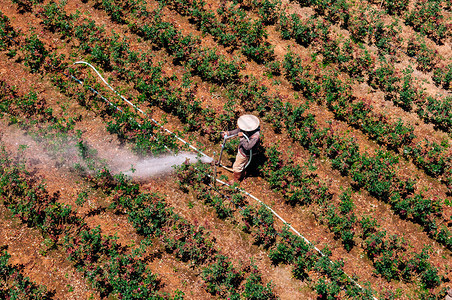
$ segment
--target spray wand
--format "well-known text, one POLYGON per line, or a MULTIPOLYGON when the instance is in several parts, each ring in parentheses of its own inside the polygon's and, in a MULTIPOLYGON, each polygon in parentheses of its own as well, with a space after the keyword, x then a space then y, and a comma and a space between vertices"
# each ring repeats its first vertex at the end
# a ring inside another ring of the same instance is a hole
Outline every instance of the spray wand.
MULTIPOLYGON (((221 160, 222 154, 226 144, 226 140, 232 138, 236 136, 238 136, 238 134, 231 135, 229 136, 225 133, 223 140, 222 146, 220 152, 219 158, 215 165, 221 166, 222 167, 231 172, 233 172, 233 170, 232 169, 221 164, 221 160)), ((248 167, 252 159, 252 151, 250 148, 250 157, 247 163, 244 168, 248 167)), ((247 135, 245 134, 241 135, 244 136, 247 140, 249 143, 249 139, 247 135)))

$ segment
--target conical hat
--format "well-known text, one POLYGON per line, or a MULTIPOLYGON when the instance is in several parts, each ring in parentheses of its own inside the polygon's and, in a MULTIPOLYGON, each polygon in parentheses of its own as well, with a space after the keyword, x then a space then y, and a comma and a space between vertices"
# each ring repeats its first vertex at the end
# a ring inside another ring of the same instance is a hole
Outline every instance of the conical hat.
POLYGON ((252 115, 243 115, 238 119, 237 123, 239 128, 243 131, 252 131, 256 130, 259 126, 260 122, 258 118, 256 116, 252 115))

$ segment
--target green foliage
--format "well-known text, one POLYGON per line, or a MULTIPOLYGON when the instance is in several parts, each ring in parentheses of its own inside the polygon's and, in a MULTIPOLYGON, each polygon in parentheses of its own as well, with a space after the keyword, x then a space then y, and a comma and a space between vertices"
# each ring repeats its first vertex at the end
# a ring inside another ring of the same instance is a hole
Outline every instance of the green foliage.
POLYGON ((38 16, 41 17, 44 27, 50 31, 55 32, 59 32, 63 38, 68 38, 72 35, 74 14, 69 16, 64 12, 64 8, 68 0, 62 0, 57 4, 56 2, 52 1, 42 6, 42 8, 38 12, 38 16))
POLYGON ((166 227, 162 228, 163 233, 160 239, 169 253, 174 253, 175 256, 185 262, 189 261, 194 265, 202 264, 211 260, 215 253, 214 244, 208 237, 208 234, 202 226, 196 226, 189 224, 185 219, 176 219, 171 227, 166 227))
POLYGON ((420 253, 409 253, 406 241, 395 234, 387 237, 385 231, 380 231, 369 235, 365 238, 366 247, 365 249, 367 254, 374 263, 376 273, 380 274, 388 280, 395 279, 409 281, 416 275, 420 275, 421 283, 425 289, 430 289, 439 285, 442 280, 437 268, 432 266, 428 261, 429 257, 429 249, 424 247, 420 253))
POLYGON ((354 205, 351 196, 351 191, 348 191, 341 194, 340 197, 341 201, 338 210, 334 205, 330 205, 327 209, 326 214, 327 224, 330 229, 334 234, 336 238, 341 238, 344 248, 348 251, 350 251, 354 245, 355 226, 357 222, 357 219, 353 211, 354 205))
POLYGON ((43 285, 39 285, 29 279, 22 274, 21 266, 17 265, 12 265, 8 262, 11 257, 6 250, 8 248, 2 245, 0 248, 0 298, 5 299, 39 299, 46 300, 53 299, 53 293, 47 290, 47 287, 43 285))
POLYGON ((276 237, 276 231, 274 225, 273 213, 264 206, 262 204, 258 209, 248 206, 243 210, 241 212, 244 224, 244 231, 251 234, 253 236, 255 244, 262 245, 267 248, 274 244, 276 237))
POLYGON ((440 1, 436 0, 419 0, 414 3, 414 8, 406 13, 405 18, 405 23, 412 26, 416 30, 422 33, 427 35, 431 38, 437 42, 442 43, 447 36, 450 35, 450 30, 448 33, 448 27, 444 21, 444 17, 441 12, 440 1))
POLYGON ((109 236, 103 236, 99 227, 92 229, 84 228, 74 237, 66 236, 64 246, 68 254, 68 258, 88 279, 92 283, 94 288, 99 291, 102 297, 106 297, 112 295, 129 299, 140 299, 154 297, 158 299, 163 299, 156 296, 155 290, 158 284, 157 277, 146 268, 146 263, 141 259, 141 255, 137 252, 133 252, 129 254, 124 253, 124 249, 116 242, 117 238, 109 236))
POLYGON ((145 236, 156 235, 158 236, 162 234, 162 229, 172 216, 172 210, 162 201, 155 195, 143 194, 139 194, 138 196, 132 199, 128 198, 124 200, 131 203, 127 208, 129 221, 132 223, 138 234, 145 236))
POLYGON ((434 66, 439 62, 439 56, 437 51, 431 48, 427 47, 424 40, 421 38, 416 39, 412 38, 408 41, 407 52, 410 57, 415 57, 418 63, 417 67, 419 70, 428 72, 432 70, 434 66))
POLYGON ((242 295, 245 299, 250 300, 267 300, 278 299, 272 290, 272 284, 268 283, 267 285, 263 285, 261 276, 257 269, 256 265, 251 265, 251 273, 246 279, 245 285, 245 289, 242 295))
POLYGON ((231 262, 228 261, 228 258, 222 255, 217 255, 215 258, 215 262, 203 269, 202 273, 202 277, 205 282, 207 291, 213 295, 218 295, 222 297, 230 297, 234 298, 238 297, 236 290, 237 290, 239 286, 243 279, 243 273, 235 269, 231 262))
POLYGON ((35 33, 31 36, 26 38, 25 41, 21 49, 24 55, 23 59, 25 65, 29 67, 33 73, 40 71, 41 67, 43 64, 48 53, 44 46, 44 44, 35 33))
POLYGON ((0 11, 0 50, 5 50, 12 46, 13 44, 14 39, 18 36, 18 32, 15 31, 10 22, 9 18, 0 11))
POLYGON ((441 85, 446 89, 450 89, 451 84, 452 80, 452 64, 448 64, 447 66, 437 66, 434 68, 434 72, 432 78, 436 85, 441 85))
POLYGON ((115 118, 107 123, 107 131, 113 134, 117 134, 120 140, 129 141, 133 143, 133 148, 136 153, 143 156, 150 154, 160 154, 167 151, 167 147, 171 146, 174 150, 176 146, 174 137, 162 134, 156 125, 150 119, 137 120, 138 118, 135 113, 131 112, 129 108, 125 108, 125 109, 114 114, 115 118))
POLYGON ((41 3, 44 1, 42 0, 11 0, 11 2, 17 4, 19 9, 19 11, 24 12, 26 11, 29 12, 32 10, 33 6, 39 3, 41 3))
POLYGON ((30 226, 39 228, 43 233, 55 242, 58 241, 67 224, 76 224, 82 222, 75 215, 70 206, 57 202, 59 197, 59 192, 50 196, 43 184, 39 182, 38 178, 35 178, 22 167, 12 160, 4 148, 1 148, 0 159, 2 163, 0 169, 0 196, 2 196, 4 205, 23 222, 30 226))

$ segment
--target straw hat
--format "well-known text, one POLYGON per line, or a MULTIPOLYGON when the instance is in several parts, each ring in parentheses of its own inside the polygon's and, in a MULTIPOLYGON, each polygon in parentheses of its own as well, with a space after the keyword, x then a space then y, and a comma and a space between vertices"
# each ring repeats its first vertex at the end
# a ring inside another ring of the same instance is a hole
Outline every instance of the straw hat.
POLYGON ((243 115, 238 119, 237 123, 239 128, 243 131, 252 131, 256 130, 259 126, 260 122, 258 118, 256 116, 252 115, 243 115))

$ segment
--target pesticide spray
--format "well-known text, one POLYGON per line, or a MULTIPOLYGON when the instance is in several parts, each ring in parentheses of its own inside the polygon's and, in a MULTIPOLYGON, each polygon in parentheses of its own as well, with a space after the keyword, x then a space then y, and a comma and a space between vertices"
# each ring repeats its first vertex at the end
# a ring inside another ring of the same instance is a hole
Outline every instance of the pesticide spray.
POLYGON ((195 154, 190 152, 182 152, 175 155, 169 155, 140 159, 132 162, 128 161, 128 166, 115 166, 115 171, 120 172, 130 177, 135 180, 142 181, 152 177, 158 177, 171 174, 174 169, 173 166, 177 166, 187 162, 191 164, 195 163, 199 161, 203 163, 210 163, 214 160, 208 157, 199 157, 195 154))

